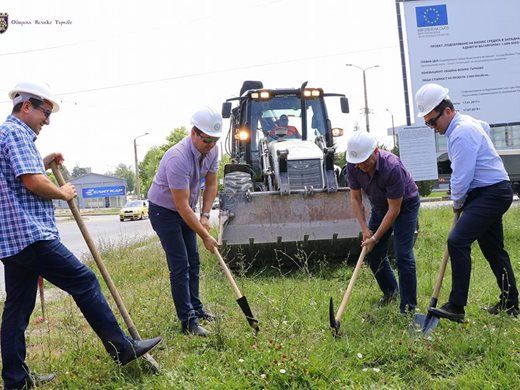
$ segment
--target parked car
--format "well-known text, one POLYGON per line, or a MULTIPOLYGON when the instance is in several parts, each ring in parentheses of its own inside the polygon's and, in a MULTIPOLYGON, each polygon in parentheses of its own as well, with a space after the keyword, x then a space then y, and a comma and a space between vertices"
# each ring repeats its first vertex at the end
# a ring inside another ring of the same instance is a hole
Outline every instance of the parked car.
POLYGON ((126 203, 124 207, 120 211, 119 215, 121 223, 127 219, 134 220, 142 220, 148 217, 148 200, 134 200, 126 203))

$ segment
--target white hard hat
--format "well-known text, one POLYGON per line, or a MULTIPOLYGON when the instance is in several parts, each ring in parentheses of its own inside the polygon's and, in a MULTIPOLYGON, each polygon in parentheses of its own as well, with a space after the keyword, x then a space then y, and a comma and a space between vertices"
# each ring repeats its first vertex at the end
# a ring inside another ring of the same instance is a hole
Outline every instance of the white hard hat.
POLYGON ((416 117, 423 117, 427 115, 440 103, 445 99, 449 99, 448 92, 450 91, 438 84, 433 83, 429 83, 422 86, 417 92, 415 96, 416 105, 419 111, 416 117))
POLYGON ((199 129, 204 133, 210 136, 216 137, 220 137, 222 133, 222 115, 217 111, 208 106, 204 106, 195 112, 192 116, 191 121, 192 125, 199 129))
POLYGON ((347 147, 346 158, 347 162, 355 164, 363 162, 367 160, 374 151, 377 146, 377 138, 370 133, 363 131, 355 131, 350 137, 347 142, 347 147))
POLYGON ((13 100, 13 105, 29 100, 30 98, 34 98, 41 101, 46 100, 52 103, 52 112, 56 112, 59 111, 59 105, 56 100, 53 96, 51 92, 50 88, 48 84, 43 82, 31 82, 26 81, 22 82, 19 82, 12 91, 8 93, 9 98, 13 100))

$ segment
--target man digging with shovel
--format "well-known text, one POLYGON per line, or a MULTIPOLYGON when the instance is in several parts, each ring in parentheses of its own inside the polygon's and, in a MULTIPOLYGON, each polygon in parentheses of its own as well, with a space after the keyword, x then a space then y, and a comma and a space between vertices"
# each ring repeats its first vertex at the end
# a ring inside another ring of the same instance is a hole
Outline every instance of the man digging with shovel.
POLYGON ((59 110, 59 105, 52 96, 48 85, 40 83, 21 82, 9 94, 14 106, 12 113, 0 127, 0 257, 5 269, 6 299, 3 312, 1 330, 2 377, 4 382, 4 389, 25 389, 34 387, 54 379, 54 374, 36 375, 30 371, 25 361, 26 352, 25 331, 35 304, 39 275, 70 294, 114 361, 123 365, 147 353, 161 341, 160 337, 144 340, 135 340, 125 335, 101 291, 99 283, 94 273, 77 259, 61 242, 56 224, 52 199, 72 200, 76 195, 76 189, 69 183, 59 187, 48 179, 45 172, 53 162, 59 164, 64 160, 61 153, 53 153, 42 159, 34 143, 43 126, 50 124, 50 115, 59 110))
POLYGON ((371 133, 357 130, 347 141, 347 181, 351 189, 351 199, 352 207, 362 230, 363 239, 362 246, 367 248, 367 261, 383 294, 379 305, 389 304, 400 293, 400 313, 414 312, 417 302, 417 288, 415 256, 413 251, 415 231, 420 203, 417 186, 399 158, 390 152, 378 149, 377 140, 371 133), (398 284, 388 258, 388 242, 393 231, 394 237, 394 250, 398 271, 398 284), (368 223, 365 219, 362 190, 371 202, 371 214, 368 223))
POLYGON ((448 90, 440 85, 431 83, 423 85, 416 94, 416 101, 418 108, 418 117, 423 117, 426 125, 447 138, 448 154, 451 161, 452 174, 450 180, 453 211, 461 216, 448 235, 447 248, 451 259, 452 277, 452 288, 448 302, 439 308, 430 307, 429 311, 431 315, 462 323, 465 316, 464 308, 467 303, 471 269, 471 244, 477 241, 496 278, 501 293, 497 304, 485 309, 491 314, 497 314, 502 311, 514 316, 518 316, 518 292, 514 275, 509 256, 504 247, 502 217, 511 205, 513 193, 507 172, 489 136, 489 124, 456 112, 448 94, 448 90))

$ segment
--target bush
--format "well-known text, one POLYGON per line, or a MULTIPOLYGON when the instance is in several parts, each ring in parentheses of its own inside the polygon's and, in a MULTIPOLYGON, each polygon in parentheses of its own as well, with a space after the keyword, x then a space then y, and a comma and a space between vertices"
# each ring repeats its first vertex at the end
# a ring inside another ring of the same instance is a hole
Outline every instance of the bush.
POLYGON ((427 196, 431 194, 433 186, 435 185, 436 181, 434 180, 426 180, 424 181, 417 181, 416 184, 418 188, 420 196, 427 196))

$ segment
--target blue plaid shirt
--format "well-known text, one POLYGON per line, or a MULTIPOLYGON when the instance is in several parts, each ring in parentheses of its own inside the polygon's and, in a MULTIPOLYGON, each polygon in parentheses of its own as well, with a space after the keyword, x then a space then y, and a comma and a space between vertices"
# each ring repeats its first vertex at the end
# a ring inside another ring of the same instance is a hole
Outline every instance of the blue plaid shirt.
POLYGON ((42 158, 34 143, 37 135, 26 124, 11 114, 0 127, 0 259, 15 255, 34 242, 42 240, 50 240, 60 238, 56 224, 52 200, 42 198, 28 190, 23 184, 20 176, 24 174, 46 174, 42 158))

